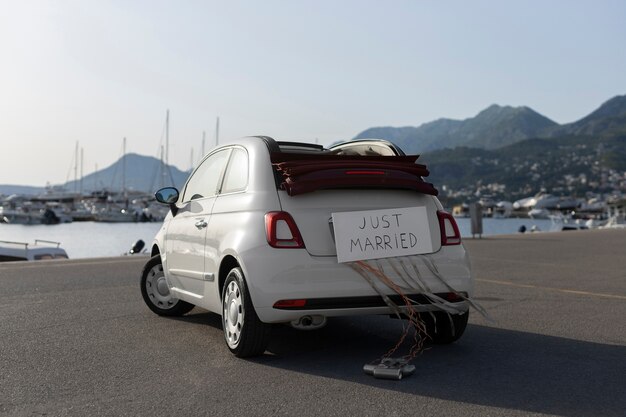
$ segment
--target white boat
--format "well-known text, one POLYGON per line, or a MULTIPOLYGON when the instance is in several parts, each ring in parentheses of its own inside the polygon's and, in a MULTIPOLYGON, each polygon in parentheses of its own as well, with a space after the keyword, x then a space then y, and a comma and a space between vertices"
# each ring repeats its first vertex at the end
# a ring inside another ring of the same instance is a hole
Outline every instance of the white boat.
POLYGON ((607 204, 607 215, 608 219, 606 224, 600 227, 606 229, 626 229, 626 198, 622 197, 607 204))
POLYGON ((0 223, 28 225, 34 225, 45 224, 47 225, 72 222, 72 218, 58 209, 48 208, 37 210, 32 210, 25 207, 14 209, 0 207, 0 223))
POLYGON ((71 216, 67 214, 57 205, 55 206, 50 206, 46 208, 41 210, 41 223, 44 224, 50 225, 62 223, 71 223, 73 220, 71 216))
POLYGON ((76 207, 69 212, 73 222, 74 221, 94 221, 94 215, 91 209, 87 207, 87 205, 83 202, 76 204, 76 207))
POLYGON ((29 225, 34 224, 41 224, 41 214, 37 212, 26 211, 22 209, 15 209, 0 207, 0 223, 29 225))
POLYGON ((115 208, 101 210, 94 214, 94 218, 96 222, 118 223, 127 222, 138 222, 138 216, 125 209, 115 208))
POLYGON ((64 249, 60 247, 60 242, 41 240, 35 240, 33 245, 25 242, 0 241, 0 262, 23 261, 52 260, 50 259, 68 259, 68 255, 64 249))
POLYGON ((599 228, 604 229, 626 229, 626 221, 622 218, 615 216, 611 216, 605 224, 599 227, 599 228))
POLYGON ((581 230, 585 230, 589 229, 588 225, 586 220, 578 219, 574 219, 570 216, 565 216, 559 213, 548 216, 552 222, 550 231, 564 231, 581 230))
POLYGON ((516 210, 521 210, 525 209, 529 211, 533 209, 560 210, 572 210, 578 207, 582 203, 578 199, 571 197, 564 197, 556 196, 542 192, 541 192, 532 197, 524 198, 513 203, 513 208, 516 210))
POLYGON ((496 204, 496 205, 493 216, 495 218, 506 218, 510 217, 513 211, 513 205, 511 202, 505 201, 501 201, 496 204))
POLYGON ((552 218, 550 213, 547 209, 543 208, 533 208, 528 212, 528 216, 532 219, 548 219, 552 218))

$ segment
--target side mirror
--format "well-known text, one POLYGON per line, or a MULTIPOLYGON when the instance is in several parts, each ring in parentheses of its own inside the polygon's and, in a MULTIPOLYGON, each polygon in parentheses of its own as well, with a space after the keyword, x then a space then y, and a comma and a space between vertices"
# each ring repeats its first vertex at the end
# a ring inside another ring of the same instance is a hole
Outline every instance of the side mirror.
POLYGON ((167 187, 159 190, 155 193, 155 197, 158 202, 169 205, 173 215, 175 216, 178 210, 178 208, 175 203, 179 200, 179 193, 177 189, 173 187, 167 187))

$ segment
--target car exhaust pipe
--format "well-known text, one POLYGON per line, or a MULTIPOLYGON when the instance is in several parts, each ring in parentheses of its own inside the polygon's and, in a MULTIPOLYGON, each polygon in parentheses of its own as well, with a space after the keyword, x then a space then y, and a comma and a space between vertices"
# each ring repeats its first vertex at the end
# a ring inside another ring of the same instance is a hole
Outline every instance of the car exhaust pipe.
POLYGON ((294 328, 300 330, 314 330, 319 329, 325 326, 327 322, 327 318, 325 316, 317 315, 307 315, 295 320, 290 322, 290 325, 294 328))

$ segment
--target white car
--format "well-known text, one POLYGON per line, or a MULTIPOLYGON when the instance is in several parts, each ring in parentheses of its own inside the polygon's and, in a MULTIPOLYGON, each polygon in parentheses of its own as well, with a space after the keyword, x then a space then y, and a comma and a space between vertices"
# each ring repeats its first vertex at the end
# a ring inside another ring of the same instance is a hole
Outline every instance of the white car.
MULTIPOLYGON (((469 261, 454 218, 443 210, 435 189, 421 178, 429 173, 390 142, 378 140, 348 142, 328 149, 312 144, 277 142, 268 137, 248 137, 211 151, 190 176, 181 192, 170 187, 159 190, 155 195, 158 201, 169 205, 171 209, 151 247, 151 258, 144 268, 141 281, 141 292, 148 307, 158 315, 172 316, 185 314, 196 306, 221 315, 226 343, 235 356, 244 357, 262 354, 269 342, 271 324, 288 323, 303 330, 324 326, 328 317, 373 314, 389 314, 393 312, 381 295, 354 267, 353 261, 408 255, 426 256, 435 269, 422 268, 420 278, 430 293, 457 305, 457 314, 448 315, 416 290, 410 295, 427 326, 429 335, 435 343, 451 343, 462 335, 467 323, 469 306, 466 298, 472 295, 473 284, 469 261), (364 232, 366 227, 388 226, 389 234, 379 238, 350 234, 364 232)), ((386 289, 391 298, 397 297, 391 289, 386 289)))

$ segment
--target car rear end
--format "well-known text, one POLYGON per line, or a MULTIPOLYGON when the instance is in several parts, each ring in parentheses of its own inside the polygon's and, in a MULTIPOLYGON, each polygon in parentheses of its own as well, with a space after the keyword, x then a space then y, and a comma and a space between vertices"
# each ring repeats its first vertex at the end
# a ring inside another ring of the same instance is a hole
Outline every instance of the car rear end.
MULTIPOLYGON (((332 218, 348 218, 357 213, 388 213, 390 209, 419 209, 419 233, 413 236, 425 244, 419 255, 391 259, 394 263, 401 259, 419 279, 423 286, 421 290, 411 286, 390 266, 389 259, 368 261, 383 268, 384 273, 415 301, 417 311, 431 311, 437 309, 423 293, 435 294, 449 302, 458 303, 459 309, 467 309, 466 303, 457 294, 472 295, 472 282, 469 263, 454 219, 444 211, 435 195, 403 187, 402 174, 382 168, 370 169, 358 169, 348 163, 344 169, 342 160, 330 167, 334 170, 330 175, 316 173, 303 193, 293 193, 304 176, 295 178, 291 191, 284 182, 278 171, 276 183, 280 209, 265 214, 265 231, 268 244, 242 254, 246 274, 251 278, 249 283, 251 296, 259 318, 265 323, 294 321, 306 317, 325 317, 367 314, 382 314, 391 312, 378 291, 399 297, 391 288, 377 284, 377 291, 354 267, 353 262, 338 262, 336 227, 332 218), (385 176, 387 182, 372 177, 385 176), (396 183, 389 178, 400 178, 396 183)), ((302 152, 295 146, 283 147, 283 153, 325 154, 322 148, 305 148, 302 152)), ((382 227, 389 219, 375 216, 362 216, 369 227, 382 227)), ((294 161, 298 167, 297 156, 284 158, 294 161)), ((378 247, 384 252, 384 245, 378 247)))

